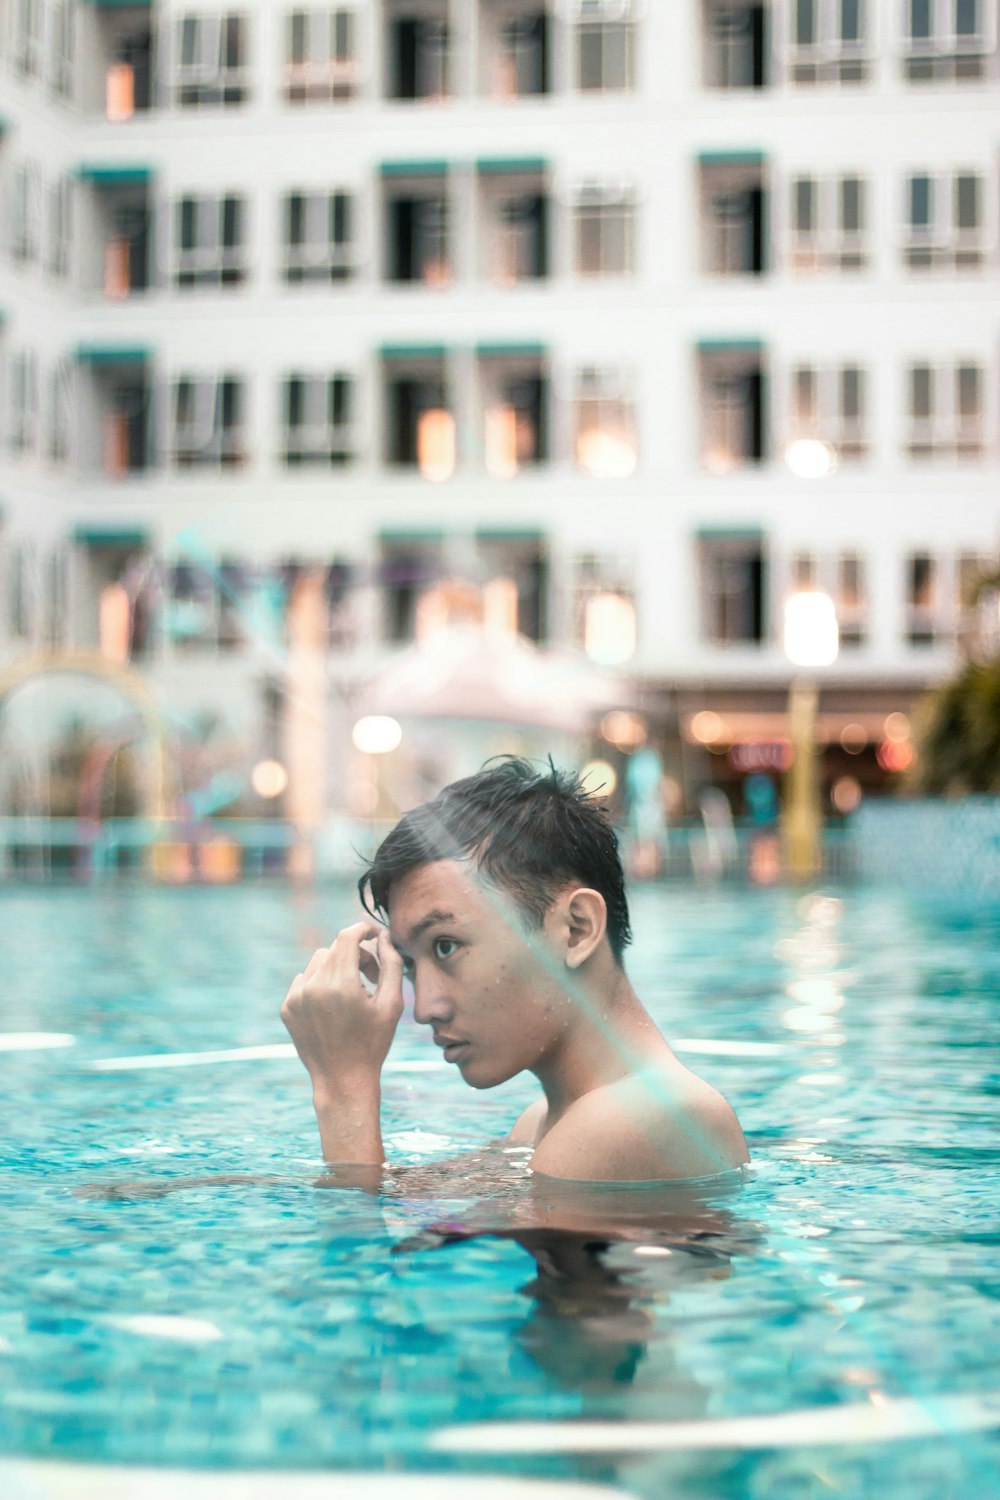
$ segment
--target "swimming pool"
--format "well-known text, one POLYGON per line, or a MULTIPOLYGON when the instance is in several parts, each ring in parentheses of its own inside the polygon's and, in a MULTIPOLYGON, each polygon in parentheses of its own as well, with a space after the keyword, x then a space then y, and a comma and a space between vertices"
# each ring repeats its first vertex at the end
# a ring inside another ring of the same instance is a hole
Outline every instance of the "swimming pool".
MULTIPOLYGON (((340 1470, 415 1476, 454 1474, 585 1481, 637 1496, 783 1500, 823 1494, 932 1500, 1000 1494, 1000 1231, 1000 907, 932 905, 859 888, 820 898, 777 892, 644 887, 634 892, 633 982, 680 1053, 733 1100, 748 1132, 755 1163, 744 1183, 710 1183, 696 1205, 626 1200, 571 1206, 555 1239, 511 1235, 537 1205, 521 1153, 499 1153, 422 1193, 400 1173, 382 1198, 316 1188, 317 1148, 305 1074, 296 1061, 266 1050, 285 1041, 276 1009, 300 960, 354 913, 349 888, 168 890, 0 888, 4 983, 0 1028, 0 1136, 5 1164, 0 1219, 0 1477, 6 1457, 213 1469, 340 1470), (589 1213, 628 1225, 625 1237, 586 1231, 589 1213), (182 1178, 259 1177, 163 1192, 182 1178), (205 1064, 185 1054, 263 1049, 205 1064)), ((502 1133, 533 1092, 530 1079, 479 1095, 433 1057, 428 1037, 404 1018, 385 1085, 386 1144, 395 1161, 413 1166, 502 1133)))

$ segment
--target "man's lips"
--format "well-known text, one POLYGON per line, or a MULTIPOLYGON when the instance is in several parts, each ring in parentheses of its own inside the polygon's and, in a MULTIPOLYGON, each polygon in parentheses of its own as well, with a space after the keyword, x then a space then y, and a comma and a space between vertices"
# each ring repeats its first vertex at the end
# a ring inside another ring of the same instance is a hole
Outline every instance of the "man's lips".
POLYGON ((434 1035, 434 1043, 443 1049, 445 1060, 450 1061, 467 1045, 465 1041, 444 1036, 434 1035))

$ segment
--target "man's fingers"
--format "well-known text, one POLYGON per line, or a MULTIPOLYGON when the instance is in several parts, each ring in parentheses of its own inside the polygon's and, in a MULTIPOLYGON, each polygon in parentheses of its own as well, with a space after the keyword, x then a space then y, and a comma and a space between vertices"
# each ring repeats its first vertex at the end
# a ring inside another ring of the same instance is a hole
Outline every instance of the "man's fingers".
POLYGON ((380 978, 380 966, 374 946, 374 940, 365 939, 360 946, 359 955, 359 966, 362 974, 372 985, 377 985, 380 978))
POLYGON ((381 971, 378 984, 377 997, 381 999, 388 999, 390 1004, 397 1004, 402 1007, 402 984, 403 968, 402 957, 391 941, 387 928, 379 931, 377 943, 377 953, 381 971))
POLYGON ((311 978, 319 969, 330 956, 331 949, 327 948, 323 948, 315 951, 306 967, 304 974, 306 978, 311 978))

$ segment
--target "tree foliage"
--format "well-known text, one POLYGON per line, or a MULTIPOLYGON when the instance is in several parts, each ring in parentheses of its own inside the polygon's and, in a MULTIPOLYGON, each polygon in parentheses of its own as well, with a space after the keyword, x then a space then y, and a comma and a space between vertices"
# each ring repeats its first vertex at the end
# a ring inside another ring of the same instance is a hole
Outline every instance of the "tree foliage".
POLYGON ((927 695, 918 712, 917 732, 918 754, 914 777, 915 789, 925 794, 953 796, 971 793, 1000 793, 1000 654, 987 661, 968 660, 955 678, 927 695))
MULTIPOLYGON (((915 790, 928 795, 958 796, 973 793, 1000 794, 1000 652, 984 653, 981 644, 974 639, 965 641, 965 659, 956 677, 928 694, 918 708, 915 725, 918 755, 911 781, 915 790)), ((1000 571, 981 575, 968 602, 974 607, 986 602, 995 616, 1000 571)))

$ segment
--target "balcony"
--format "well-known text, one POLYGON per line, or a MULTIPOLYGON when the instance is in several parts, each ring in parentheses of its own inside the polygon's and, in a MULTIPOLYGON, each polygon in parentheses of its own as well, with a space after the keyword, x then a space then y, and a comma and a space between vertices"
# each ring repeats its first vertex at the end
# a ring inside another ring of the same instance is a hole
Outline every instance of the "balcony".
POLYGON ((702 467, 709 473, 723 475, 739 469, 764 463, 769 458, 766 422, 766 380, 763 345, 758 340, 707 341, 698 347, 699 402, 701 418, 700 459, 702 467))
POLYGON ((752 89, 768 87, 769 81, 769 7, 761 3, 740 3, 736 0, 702 0, 703 79, 706 87, 724 89, 752 89))
POLYGON ((511 479, 523 470, 547 462, 550 452, 549 419, 550 397, 546 355, 542 347, 531 345, 480 345, 477 350, 478 384, 480 401, 483 461, 488 474, 495 479, 511 479))
POLYGON ((551 91, 551 16, 534 0, 522 0, 522 4, 499 3, 495 0, 480 0, 479 17, 480 56, 479 87, 481 93, 499 100, 545 95, 551 91))
POLYGON ((116 480, 142 473, 152 467, 151 388, 147 352, 139 348, 120 348, 86 345, 77 349, 79 408, 80 422, 77 447, 81 472, 116 480))
POLYGON ((549 274, 549 223, 551 202, 546 164, 541 159, 481 159, 477 164, 478 225, 480 229, 479 271, 482 278, 501 286, 546 279, 549 274))
POLYGON ((451 94, 451 63, 447 0, 432 0, 420 6, 400 2, 387 5, 385 48, 386 63, 385 96, 390 99, 430 101, 448 99, 451 94))
POLYGON ((703 154, 699 161, 699 193, 701 236, 701 269, 704 274, 728 277, 759 276, 768 272, 770 261, 767 225, 768 189, 766 160, 759 152, 703 154))
POLYGON ((124 124, 153 106, 154 53, 152 11, 150 3, 128 3, 117 4, 97 4, 79 8, 77 14, 83 43, 89 54, 89 66, 84 72, 84 108, 93 113, 102 112, 109 123, 124 124))
POLYGON ((91 231, 83 243, 100 247, 96 256, 92 251, 88 262, 85 251, 81 268, 85 287, 102 292, 107 300, 120 301, 148 290, 153 283, 152 246, 152 207, 153 175, 150 169, 142 167, 84 166, 77 171, 85 190, 81 207, 85 223, 89 217, 91 231))
POLYGON ((456 423, 446 351, 440 346, 386 346, 382 349, 384 408, 384 460, 391 467, 416 470, 423 478, 439 482, 450 477, 456 466, 456 423))
POLYGON ((420 283, 426 286, 441 287, 449 285, 454 274, 450 236, 450 204, 446 163, 436 162, 382 163, 384 237, 385 253, 384 275, 387 282, 420 283))

